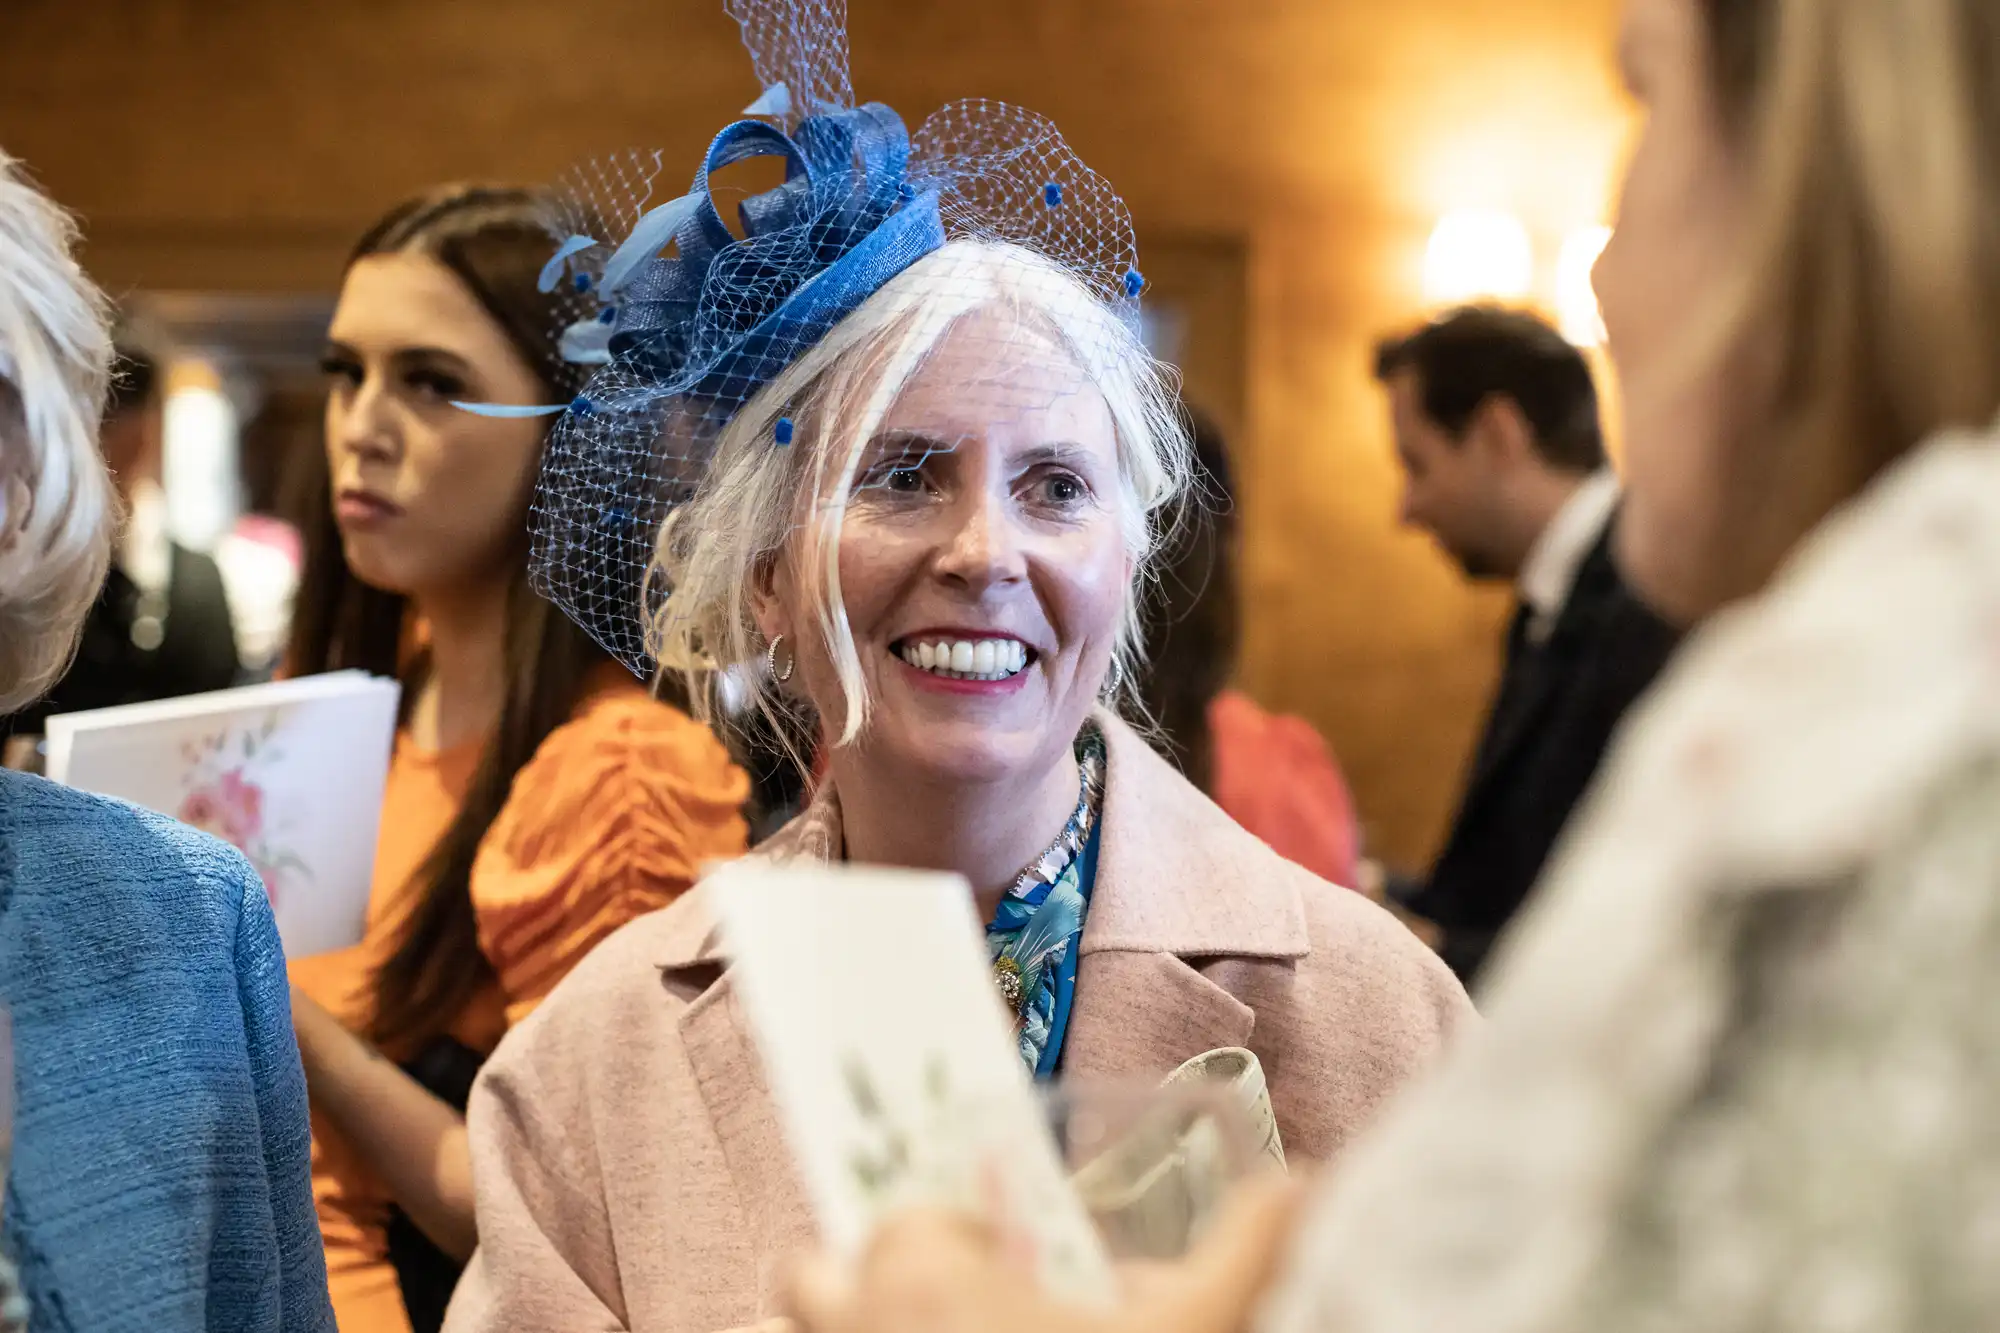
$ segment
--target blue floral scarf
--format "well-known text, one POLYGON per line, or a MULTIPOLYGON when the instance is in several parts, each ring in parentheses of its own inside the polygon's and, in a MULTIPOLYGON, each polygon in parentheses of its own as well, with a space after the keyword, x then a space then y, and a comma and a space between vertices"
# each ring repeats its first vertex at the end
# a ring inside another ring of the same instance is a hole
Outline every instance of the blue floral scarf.
POLYGON ((1019 1050, 1025 1065, 1039 1080, 1053 1076, 1060 1061, 1077 975, 1077 950, 1094 880, 1106 755, 1104 737, 1094 725, 1087 725, 1075 747, 1081 775, 1079 803, 1058 839, 1021 876, 999 905, 986 932, 996 983, 1017 1018, 1019 1050))

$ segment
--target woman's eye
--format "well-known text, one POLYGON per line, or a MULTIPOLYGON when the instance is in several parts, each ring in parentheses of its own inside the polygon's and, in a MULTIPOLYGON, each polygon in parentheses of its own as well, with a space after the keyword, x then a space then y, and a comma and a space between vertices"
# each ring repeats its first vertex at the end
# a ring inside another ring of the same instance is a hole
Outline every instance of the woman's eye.
POLYGON ((329 356, 322 358, 320 365, 321 372, 327 379, 344 383, 351 386, 357 386, 362 382, 363 372, 360 366, 353 361, 338 357, 329 356))
POLYGON ((1090 494, 1089 489, 1078 476, 1065 472, 1057 472, 1044 477, 1037 484, 1036 489, 1038 496, 1043 502, 1056 507, 1066 508, 1073 507, 1086 501, 1090 494))
POLYGON ((407 381, 412 389, 425 396, 447 399, 465 397, 465 385, 459 378, 438 371, 418 370, 408 374, 407 381))
POLYGON ((928 482, 922 457, 902 456, 879 460, 863 473, 856 488, 863 490, 877 490, 902 495, 919 495, 927 488, 928 482))

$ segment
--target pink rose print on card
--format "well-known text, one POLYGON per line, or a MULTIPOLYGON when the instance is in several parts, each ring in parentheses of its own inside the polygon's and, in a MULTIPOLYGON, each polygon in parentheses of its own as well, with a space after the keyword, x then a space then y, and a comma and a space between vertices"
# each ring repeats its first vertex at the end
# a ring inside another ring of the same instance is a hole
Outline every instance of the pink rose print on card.
POLYGON ((291 880, 311 877, 304 862, 270 834, 265 819, 265 789, 257 774, 263 767, 282 761, 283 756, 271 743, 278 719, 271 713, 260 726, 232 728, 183 746, 183 795, 175 813, 179 821, 237 847, 253 863, 274 905, 291 880))
POLYGON ((262 833, 262 788, 246 779, 240 767, 226 772, 211 784, 197 788, 186 795, 177 813, 181 821, 241 848, 251 845, 262 833))

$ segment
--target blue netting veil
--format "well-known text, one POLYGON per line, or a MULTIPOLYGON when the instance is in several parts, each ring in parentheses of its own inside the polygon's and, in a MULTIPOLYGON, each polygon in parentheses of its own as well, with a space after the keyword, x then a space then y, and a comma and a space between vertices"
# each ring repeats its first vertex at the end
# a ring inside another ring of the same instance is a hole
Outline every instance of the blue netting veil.
MULTIPOLYGON (((622 662, 642 676, 657 670, 660 614, 673 589, 650 574, 665 517, 700 493, 729 425, 759 394, 791 392, 786 376, 844 320, 953 241, 1013 246, 1088 294, 1111 319, 1131 328, 1143 286, 1130 217, 1117 194, 1072 151, 1049 120, 1009 104, 975 99, 947 104, 911 132, 890 107, 855 103, 848 66, 844 0, 728 0, 764 92, 710 142, 686 193, 668 197, 660 155, 635 153, 598 160, 569 174, 555 189, 553 250, 540 282, 565 304, 562 354, 592 373, 572 403, 536 408, 467 407, 492 414, 555 414, 531 516, 534 584, 622 662), (783 184, 742 199, 725 221, 710 177, 760 157, 782 164, 783 184)), ((771 448, 787 448, 807 419, 767 400, 753 416, 771 448)))

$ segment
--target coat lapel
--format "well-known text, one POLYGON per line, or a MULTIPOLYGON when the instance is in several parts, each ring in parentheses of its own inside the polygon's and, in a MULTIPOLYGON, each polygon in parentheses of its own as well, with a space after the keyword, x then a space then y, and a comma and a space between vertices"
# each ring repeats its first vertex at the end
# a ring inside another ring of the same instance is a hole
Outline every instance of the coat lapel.
POLYGON ((1156 1081, 1195 1056, 1220 1048, 1247 1046, 1256 1021, 1253 1011, 1183 960, 1168 953, 1113 953, 1085 955, 1079 967, 1076 1005, 1062 1058, 1062 1072, 1069 1077, 1142 1077, 1156 1081))
MULTIPOLYGON (((811 1215, 803 1185, 798 1178, 749 1024, 728 973, 719 920, 707 903, 705 887, 697 886, 655 953, 663 985, 688 1001, 680 1019, 681 1040, 704 1105, 738 1191, 743 1210, 758 1237, 760 1255, 792 1254, 812 1235, 811 1215)), ((838 806, 829 789, 823 789, 809 807, 752 854, 771 861, 834 859, 840 847, 838 806)), ((759 1273, 759 1291, 773 1290, 776 1273, 759 1273)))
MULTIPOLYGON (((726 969, 728 961, 718 921, 699 885, 655 956, 665 986, 689 1000, 680 1020, 682 1041, 704 1104, 763 1254, 794 1252, 799 1237, 810 1234, 810 1214, 750 1027, 726 969), (793 1244, 771 1243, 789 1236, 793 1244)), ((829 788, 823 789, 807 808, 752 854, 769 861, 833 860, 840 847, 838 807, 829 788)), ((760 1273, 760 1289, 775 1275, 760 1273)))
MULTIPOLYGON (((737 1201, 757 1241, 755 1252, 761 1256, 791 1255, 810 1242, 813 1232, 809 1203, 795 1169, 769 1086, 746 1019, 727 972, 717 924, 703 904, 703 910, 683 912, 678 921, 684 926, 666 938, 657 956, 664 987, 691 996, 679 1020, 682 1045, 711 1124, 736 1187, 737 1201)), ((757 1273, 759 1295, 774 1293, 780 1275, 774 1270, 757 1273)))
POLYGON ((1232 956, 1295 961, 1310 952, 1303 904, 1289 869, 1181 776, 1126 725, 1106 713, 1098 714, 1108 748, 1100 862, 1081 946, 1077 1004, 1063 1064, 1069 1074, 1160 1076, 1210 1049, 1249 1044, 1256 1019, 1253 1011, 1191 963, 1232 956))

